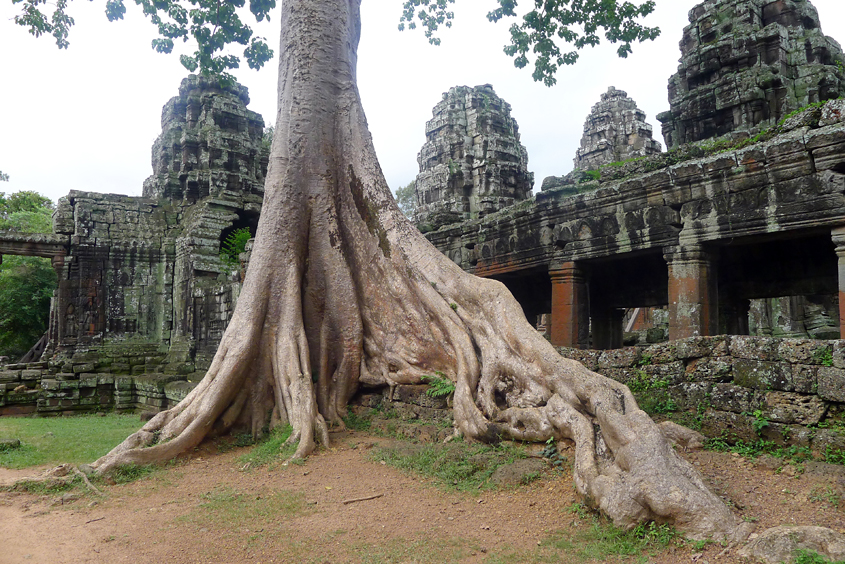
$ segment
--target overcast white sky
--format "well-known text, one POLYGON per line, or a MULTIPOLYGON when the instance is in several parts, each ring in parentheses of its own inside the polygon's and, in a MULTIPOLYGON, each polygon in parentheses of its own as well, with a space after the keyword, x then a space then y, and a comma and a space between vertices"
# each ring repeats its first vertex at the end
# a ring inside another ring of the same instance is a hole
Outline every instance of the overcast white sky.
MULTIPOLYGON (((421 32, 396 31, 402 0, 363 0, 362 38, 359 50, 359 89, 382 167, 392 190, 411 181, 418 172, 416 156, 424 141, 424 125, 443 92, 456 85, 492 84, 497 94, 511 104, 529 155, 529 169, 534 172, 537 190, 544 177, 569 172, 587 114, 610 85, 626 91, 646 113, 658 140, 664 142, 655 115, 667 109, 667 80, 677 67, 681 34, 694 0, 657 0, 657 11, 646 21, 663 29, 655 42, 634 46, 634 54, 625 60, 616 58, 612 45, 584 51, 578 64, 561 70, 554 88, 533 82, 528 69, 518 70, 502 52, 510 22, 489 23, 484 16, 495 4, 494 0, 458 0, 454 28, 442 32, 442 46, 430 47, 421 32)), ((110 24, 105 18, 103 2, 71 1, 69 12, 77 21, 70 34, 70 49, 59 51, 50 37, 34 38, 12 22, 17 7, 7 0, 0 0, 0 169, 12 178, 0 186, 1 191, 34 190, 55 200, 72 189, 140 195, 144 179, 151 174, 150 149, 160 130, 161 106, 177 92, 180 81, 187 73, 175 55, 159 55, 149 47, 155 31, 134 3, 128 1, 126 20, 110 24)), ((235 74, 250 90, 251 109, 262 114, 268 124, 274 122, 276 107, 276 64, 272 62, 259 72, 245 68, 235 74)), ((845 2, 841 0, 812 0, 820 14, 823 32, 845 43, 845 2)), ((275 48, 278 43, 278 13, 269 26, 260 31, 275 48)))

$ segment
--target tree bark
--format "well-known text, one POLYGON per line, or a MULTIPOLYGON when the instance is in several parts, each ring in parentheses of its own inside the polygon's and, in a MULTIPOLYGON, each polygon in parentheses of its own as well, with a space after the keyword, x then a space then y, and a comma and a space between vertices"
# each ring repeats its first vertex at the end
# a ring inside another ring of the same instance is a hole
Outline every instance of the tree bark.
POLYGON ((283 0, 278 113, 263 207, 253 252, 237 307, 207 375, 179 405, 162 413, 93 465, 101 474, 120 464, 163 461, 199 444, 205 437, 242 427, 257 435, 265 428, 290 422, 299 458, 308 455, 318 443, 328 444, 328 425, 341 425, 347 404, 360 383, 383 385, 420 383, 421 377, 439 372, 455 382, 454 417, 463 435, 490 442, 505 438, 536 441, 569 438, 576 442, 575 485, 579 493, 625 528, 646 520, 670 523, 694 537, 723 537, 735 531, 735 520, 725 505, 707 489, 694 469, 677 456, 656 425, 638 407, 628 388, 561 357, 525 319, 520 307, 501 283, 469 275, 434 248, 400 212, 380 171, 356 86, 356 53, 360 30, 359 0, 283 0))

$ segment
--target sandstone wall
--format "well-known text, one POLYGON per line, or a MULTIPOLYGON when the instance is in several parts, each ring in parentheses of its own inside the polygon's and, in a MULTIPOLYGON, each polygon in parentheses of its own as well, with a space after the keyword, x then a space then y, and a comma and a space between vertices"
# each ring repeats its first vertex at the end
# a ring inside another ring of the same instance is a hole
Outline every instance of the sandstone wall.
POLYGON ((748 442, 762 438, 781 444, 796 444, 824 451, 828 446, 845 449, 845 420, 845 340, 824 341, 741 336, 717 336, 692 338, 653 345, 644 348, 634 347, 603 351, 558 348, 562 355, 578 360, 592 370, 637 389, 652 388, 642 392, 645 396, 666 393, 673 403, 672 417, 688 425, 700 426, 701 432, 709 437, 721 437, 730 442, 741 440, 748 442))

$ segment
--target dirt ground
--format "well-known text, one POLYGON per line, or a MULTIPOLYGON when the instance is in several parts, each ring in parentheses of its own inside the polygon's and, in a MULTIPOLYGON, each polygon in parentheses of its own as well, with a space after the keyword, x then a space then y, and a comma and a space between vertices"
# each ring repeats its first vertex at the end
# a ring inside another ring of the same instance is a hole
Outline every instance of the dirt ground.
MULTIPOLYGON (((19 492, 0 493, 0 563, 141 563, 338 562, 532 562, 552 553, 556 562, 583 562, 564 545, 551 546, 546 539, 576 537, 591 527, 592 517, 581 518, 570 509, 576 501, 569 472, 551 472, 527 485, 473 495, 444 491, 431 479, 397 470, 369 457, 372 447, 391 441, 358 432, 334 433, 333 448, 316 453, 303 463, 277 468, 242 469, 238 460, 243 448, 219 454, 213 444, 203 447, 179 463, 130 484, 107 486, 104 496, 41 496, 19 492)), ((838 507, 845 490, 845 467, 810 463, 803 470, 768 459, 752 461, 727 453, 703 451, 684 454, 743 518, 757 522, 758 531, 780 524, 823 525, 845 533, 845 513, 838 507)), ((617 561, 646 561, 661 564, 681 562, 741 562, 733 550, 713 543, 700 550, 688 544, 636 559, 628 556, 617 561)), ((34 473, 0 469, 0 483, 34 473)))

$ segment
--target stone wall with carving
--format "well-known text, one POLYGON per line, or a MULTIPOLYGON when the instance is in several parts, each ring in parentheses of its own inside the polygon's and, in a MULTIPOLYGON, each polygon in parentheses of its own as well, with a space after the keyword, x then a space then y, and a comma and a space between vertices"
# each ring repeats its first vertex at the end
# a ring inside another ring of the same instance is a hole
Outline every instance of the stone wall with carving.
POLYGON ((837 42, 823 34, 816 9, 808 0, 708 0, 690 9, 689 24, 685 29, 680 44, 682 54, 678 70, 669 80, 670 110, 659 115, 667 148, 672 149, 683 144, 737 132, 753 135, 760 130, 775 124, 789 113, 814 102, 837 98, 845 93, 845 59, 837 42))

